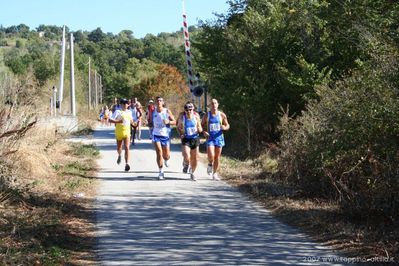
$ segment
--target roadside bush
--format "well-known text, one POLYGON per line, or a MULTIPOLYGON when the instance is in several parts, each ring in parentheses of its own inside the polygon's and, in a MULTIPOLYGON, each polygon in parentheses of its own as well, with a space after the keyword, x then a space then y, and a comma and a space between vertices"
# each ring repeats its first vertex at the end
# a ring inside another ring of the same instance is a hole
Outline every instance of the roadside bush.
POLYGON ((30 60, 29 56, 25 55, 23 55, 21 51, 19 49, 15 48, 5 53, 4 58, 4 63, 14 74, 19 75, 25 75, 28 71, 31 60, 30 60))
POLYGON ((3 89, 8 93, 0 93, 0 95, 5 94, 6 97, 0 96, 0 176, 3 176, 1 183, 3 184, 9 180, 10 171, 17 162, 13 157, 19 147, 21 141, 29 130, 34 127, 37 121, 37 106, 34 104, 37 99, 34 92, 34 87, 31 81, 32 78, 28 75, 25 79, 17 81, 18 80, 14 80, 8 85, 10 86, 3 89))
POLYGON ((391 220, 398 218, 399 208, 399 94, 397 83, 397 65, 386 57, 379 62, 374 62, 356 73, 331 87, 321 87, 316 90, 320 100, 311 102, 299 118, 295 120, 289 119, 286 115, 282 120, 282 129, 283 133, 281 142, 282 152, 279 164, 281 173, 286 176, 287 180, 300 186, 306 194, 338 199, 344 208, 348 208, 356 214, 379 215, 391 220))
POLYGON ((24 46, 24 41, 20 40, 22 39, 17 39, 19 40, 16 40, 16 47, 19 48, 23 48, 24 46))

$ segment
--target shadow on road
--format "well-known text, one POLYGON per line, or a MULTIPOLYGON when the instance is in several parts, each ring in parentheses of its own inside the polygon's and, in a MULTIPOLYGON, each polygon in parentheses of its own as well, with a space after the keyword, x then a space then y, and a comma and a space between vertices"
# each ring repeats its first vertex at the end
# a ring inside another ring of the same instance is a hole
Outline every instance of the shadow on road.
MULTIPOLYGON (((132 171, 128 173, 104 167, 98 178, 102 180, 101 191, 97 197, 96 212, 98 244, 97 251, 102 265, 315 265, 314 262, 309 262, 308 257, 332 256, 333 252, 326 247, 319 246, 298 231, 279 222, 269 213, 243 196, 235 189, 222 182, 213 182, 206 177, 196 182, 187 181, 188 175, 176 171, 181 166, 175 161, 175 168, 165 172, 166 181, 156 181, 157 171, 152 170, 146 171, 145 167, 152 168, 145 163, 149 158, 134 161, 132 171), (140 167, 134 168, 141 163, 140 167)), ((106 130, 95 131, 95 137, 101 139, 99 147, 103 151, 115 149, 113 135, 106 130)), ((133 149, 154 149, 148 138, 148 131, 144 129, 142 137, 148 139, 138 144, 133 149)), ((171 150, 180 151, 180 145, 174 143, 171 150)), ((327 263, 317 261, 317 265, 342 265, 327 263)), ((205 166, 202 170, 206 175, 205 166)), ((150 159, 155 161, 155 156, 150 159)))

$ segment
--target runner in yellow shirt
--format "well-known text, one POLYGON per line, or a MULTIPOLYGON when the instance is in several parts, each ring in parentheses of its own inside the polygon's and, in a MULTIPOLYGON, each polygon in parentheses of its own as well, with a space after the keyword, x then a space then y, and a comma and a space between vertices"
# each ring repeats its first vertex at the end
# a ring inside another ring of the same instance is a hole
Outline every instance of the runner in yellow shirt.
POLYGON ((128 108, 128 100, 124 99, 121 99, 120 102, 122 110, 116 110, 113 114, 109 119, 110 123, 115 123, 115 135, 117 143, 117 151, 118 155, 117 164, 121 164, 122 143, 124 144, 125 150, 125 172, 130 170, 129 160, 130 154, 129 148, 130 140, 130 127, 135 126, 135 122, 133 121, 132 114, 128 108))

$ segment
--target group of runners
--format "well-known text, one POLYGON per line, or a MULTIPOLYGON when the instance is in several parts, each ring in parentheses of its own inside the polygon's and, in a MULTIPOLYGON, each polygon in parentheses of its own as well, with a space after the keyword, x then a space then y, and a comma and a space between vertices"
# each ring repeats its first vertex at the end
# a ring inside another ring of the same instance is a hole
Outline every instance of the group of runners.
MULTIPOLYGON (((230 128, 226 115, 217 109, 219 104, 216 99, 212 99, 210 109, 201 119, 199 115, 195 110, 193 103, 189 101, 184 106, 184 111, 179 114, 176 120, 170 109, 166 108, 163 97, 157 96, 155 102, 150 100, 146 109, 147 121, 150 130, 150 134, 156 153, 156 161, 159 169, 158 180, 164 180, 164 166, 169 167, 170 151, 171 126, 176 126, 177 131, 181 139, 183 160, 183 165, 182 172, 190 174, 191 180, 196 181, 195 171, 197 167, 199 156, 200 134, 203 134, 206 138, 208 162, 207 171, 208 175, 212 175, 213 180, 219 180, 218 171, 222 149, 225 144, 223 132, 230 128)), ((137 98, 134 103, 122 98, 114 109, 112 114, 108 119, 110 122, 115 124, 115 135, 117 143, 117 154, 118 152, 117 164, 121 164, 122 144, 125 148, 125 171, 130 171, 130 165, 129 165, 130 153, 129 149, 132 135, 134 143, 134 131, 140 122, 143 113, 141 108, 137 108, 137 98)))

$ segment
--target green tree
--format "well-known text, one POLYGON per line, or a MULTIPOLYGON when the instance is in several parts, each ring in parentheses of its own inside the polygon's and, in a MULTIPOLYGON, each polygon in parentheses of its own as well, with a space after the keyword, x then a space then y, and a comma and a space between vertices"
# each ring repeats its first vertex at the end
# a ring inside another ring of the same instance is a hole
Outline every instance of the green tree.
POLYGON ((104 41, 107 37, 107 35, 103 33, 104 32, 100 29, 102 28, 98 28, 94 30, 88 35, 88 39, 93 42, 99 42, 104 41))
POLYGON ((244 12, 235 13, 235 5, 228 17, 224 17, 212 24, 204 24, 198 38, 192 45, 199 51, 200 56, 198 65, 209 83, 212 96, 219 99, 224 110, 233 117, 232 126, 237 128, 238 138, 246 140, 246 150, 251 153, 255 143, 276 140, 277 136, 278 113, 280 106, 290 106, 291 113, 299 113, 304 109, 307 99, 314 96, 314 85, 327 83, 329 79, 329 70, 317 64, 326 57, 326 51, 321 40, 327 36, 323 29, 325 22, 317 17, 321 4, 317 1, 265 1, 255 0, 248 1, 244 12), (302 13, 293 12, 291 5, 297 5, 299 9, 307 11, 302 13))
POLYGON ((43 86, 46 82, 46 81, 55 76, 58 71, 58 63, 57 65, 54 59, 54 56, 50 54, 45 54, 47 55, 44 55, 40 58, 36 60, 35 61, 33 65, 34 73, 35 76, 38 81, 40 86, 43 86))
POLYGON ((147 59, 140 60, 135 58, 131 58, 128 62, 126 67, 126 71, 125 73, 128 78, 129 78, 131 86, 133 86, 140 83, 142 80, 154 78, 157 74, 157 64, 151 60, 147 59))
POLYGON ((31 61, 30 57, 26 55, 22 55, 21 51, 18 49, 13 49, 4 55, 4 62, 6 66, 10 68, 10 69, 14 74, 21 75, 25 74, 27 72, 29 65, 31 61))
POLYGON ((16 40, 16 48, 23 48, 24 47, 24 43, 21 39, 17 39, 19 40, 16 40))
POLYGON ((18 32, 20 37, 27 38, 29 34, 30 30, 29 26, 28 26, 24 24, 21 24, 17 26, 17 30, 18 32))
POLYGON ((133 32, 134 31, 128 30, 125 30, 121 31, 118 35, 118 37, 124 40, 129 41, 134 39, 133 32))
POLYGON ((86 38, 87 40, 87 36, 85 36, 81 30, 74 32, 74 41, 77 43, 83 42, 86 38))
POLYGON ((143 40, 144 46, 144 56, 149 59, 155 62, 160 63, 164 63, 176 66, 177 67, 181 66, 184 61, 180 60, 182 59, 183 52, 176 48, 172 45, 167 43, 166 40, 162 39, 148 33, 143 40))

